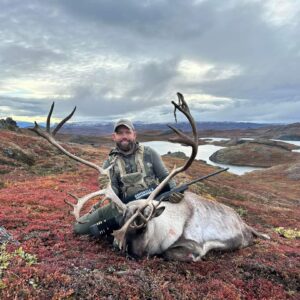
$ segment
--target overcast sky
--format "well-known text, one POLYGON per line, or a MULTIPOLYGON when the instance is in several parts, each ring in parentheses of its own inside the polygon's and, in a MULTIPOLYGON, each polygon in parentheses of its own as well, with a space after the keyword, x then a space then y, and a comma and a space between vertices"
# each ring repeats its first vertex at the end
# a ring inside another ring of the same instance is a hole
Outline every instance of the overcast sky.
POLYGON ((56 102, 55 115, 58 119, 64 117, 76 104, 77 110, 72 121, 96 120, 101 121, 115 120, 121 116, 148 122, 166 122, 172 120, 171 100, 175 100, 177 91, 183 93, 197 121, 242 121, 265 122, 300 122, 300 0, 168 0, 126 0, 122 1, 80 0, 47 0, 41 1, 29 0, 0 0, 0 118, 10 116, 17 120, 44 120, 52 101, 56 102))

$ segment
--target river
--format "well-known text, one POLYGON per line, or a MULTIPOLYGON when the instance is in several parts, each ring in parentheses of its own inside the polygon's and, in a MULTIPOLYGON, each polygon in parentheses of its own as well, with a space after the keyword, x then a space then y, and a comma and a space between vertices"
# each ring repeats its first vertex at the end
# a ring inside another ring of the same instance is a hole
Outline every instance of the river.
MULTIPOLYGON (((239 175, 243 175, 247 172, 255 171, 263 168, 243 166, 238 166, 223 164, 212 162, 209 158, 211 155, 220 149, 224 148, 224 147, 212 145, 213 144, 207 144, 205 145, 199 145, 197 154, 196 159, 205 161, 206 163, 214 166, 218 166, 222 168, 229 168, 228 172, 239 175)), ((184 153, 188 156, 190 155, 191 151, 190 147, 179 145, 181 144, 175 144, 170 142, 160 141, 153 141, 149 142, 142 143, 149 146, 153 148, 161 155, 167 154, 169 152, 175 152, 180 151, 184 153)), ((228 138, 206 137, 208 138, 202 138, 200 139, 211 141, 211 142, 216 141, 222 141, 231 140, 228 138)), ((300 146, 300 141, 293 141, 277 140, 273 140, 276 141, 284 142, 300 146)), ((300 152, 300 148, 292 151, 300 152)), ((246 140, 252 140, 252 138, 243 138, 246 140)))

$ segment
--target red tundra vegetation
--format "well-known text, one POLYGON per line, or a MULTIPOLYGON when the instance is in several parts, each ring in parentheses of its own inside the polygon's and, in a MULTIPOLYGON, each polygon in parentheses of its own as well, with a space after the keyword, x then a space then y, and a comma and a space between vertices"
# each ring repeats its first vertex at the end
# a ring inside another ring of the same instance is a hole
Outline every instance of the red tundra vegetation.
MULTIPOLYGON (((40 138, 31 135, 1 130, 0 135, 0 226, 4 227, 15 240, 1 246, 0 251, 0 299, 279 299, 299 299, 300 266, 299 235, 300 163, 286 164, 240 176, 224 173, 195 185, 191 189, 195 192, 201 194, 214 201, 219 201, 236 209, 249 224, 257 229, 270 235, 272 240, 257 240, 253 246, 232 252, 210 252, 202 262, 189 263, 166 261, 159 257, 154 257, 135 260, 122 254, 114 248, 110 240, 97 240, 87 236, 75 236, 72 231, 73 216, 68 214, 69 209, 63 200, 68 197, 67 191, 79 196, 98 189, 98 175, 92 170, 71 161, 40 138)), ((71 144, 65 146, 77 155, 98 163, 104 160, 110 148, 71 144)), ((188 171, 177 178, 177 182, 185 182, 196 177, 213 172, 214 168, 196 160, 188 171)), ((180 158, 165 156, 164 160, 169 168, 182 163, 180 158)))

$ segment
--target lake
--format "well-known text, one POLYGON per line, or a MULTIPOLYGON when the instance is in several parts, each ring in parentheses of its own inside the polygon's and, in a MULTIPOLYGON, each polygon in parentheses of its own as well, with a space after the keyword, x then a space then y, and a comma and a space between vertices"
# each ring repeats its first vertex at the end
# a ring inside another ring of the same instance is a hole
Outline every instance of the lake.
MULTIPOLYGON (((206 163, 211 165, 216 166, 223 168, 229 168, 228 172, 239 175, 243 175, 247 172, 250 172, 256 170, 262 169, 262 168, 243 166, 238 166, 223 164, 212 162, 209 158, 211 155, 220 149, 225 148, 221 146, 217 146, 210 144, 200 145, 199 144, 196 159, 205 161, 206 163)), ((153 148, 161 155, 167 154, 169 152, 175 152, 180 151, 184 153, 188 156, 192 153, 190 147, 179 145, 181 144, 175 144, 170 142, 158 141, 151 141, 153 142, 148 142, 142 143, 149 146, 153 148)), ((210 142, 217 141, 226 141, 231 139, 229 138, 206 137, 204 138, 199 138, 202 140, 206 140, 210 142)), ((278 141, 293 144, 300 147, 300 141, 280 140, 273 139, 274 141, 278 141)), ((241 138, 244 140, 253 140, 253 138, 241 138)), ((300 148, 292 151, 296 152, 300 152, 300 148)))
MULTIPOLYGON (((239 175, 256 170, 261 169, 261 168, 250 167, 246 166, 236 166, 216 163, 209 160, 209 158, 212 154, 220 149, 224 148, 224 147, 208 144, 206 145, 199 145, 197 154, 196 159, 202 160, 209 164, 214 166, 218 166, 222 168, 229 168, 228 172, 239 175)), ((170 142, 158 141, 153 141, 151 142, 147 142, 143 143, 143 144, 151 147, 157 151, 161 155, 167 154, 169 152, 175 152, 180 151, 184 153, 188 156, 192 153, 190 147, 179 145, 181 144, 175 144, 170 142)))

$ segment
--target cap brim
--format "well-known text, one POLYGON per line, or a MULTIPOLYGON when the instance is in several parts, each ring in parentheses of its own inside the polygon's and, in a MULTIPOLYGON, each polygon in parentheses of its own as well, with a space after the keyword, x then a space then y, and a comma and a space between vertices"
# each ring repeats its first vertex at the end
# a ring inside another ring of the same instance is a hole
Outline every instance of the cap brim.
POLYGON ((126 124, 119 124, 115 127, 114 132, 116 132, 117 128, 121 126, 124 126, 130 130, 134 130, 128 125, 126 124))

